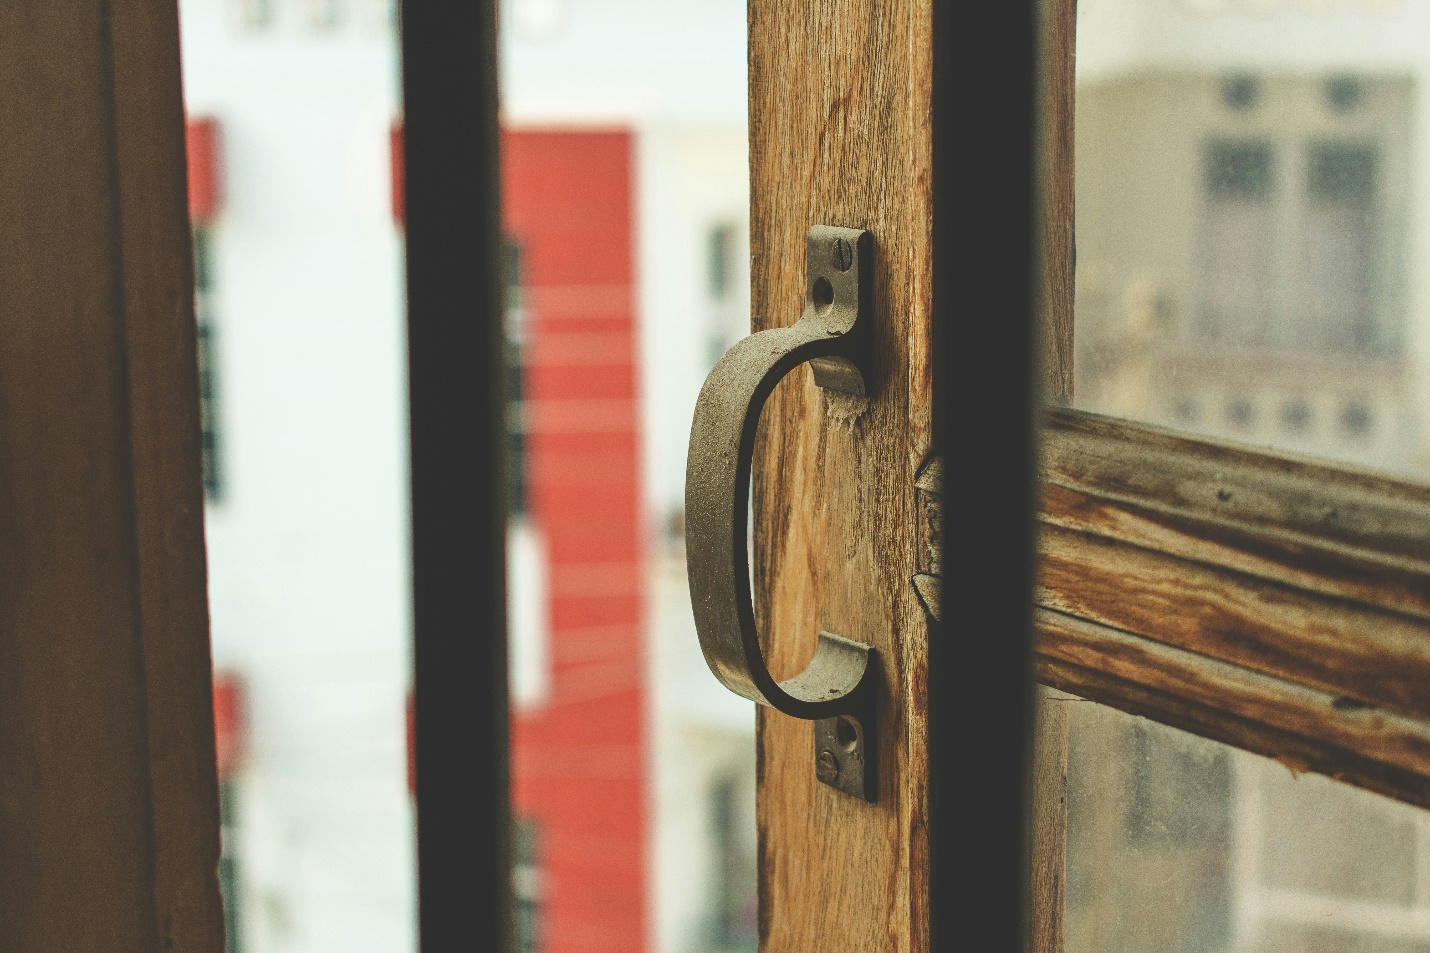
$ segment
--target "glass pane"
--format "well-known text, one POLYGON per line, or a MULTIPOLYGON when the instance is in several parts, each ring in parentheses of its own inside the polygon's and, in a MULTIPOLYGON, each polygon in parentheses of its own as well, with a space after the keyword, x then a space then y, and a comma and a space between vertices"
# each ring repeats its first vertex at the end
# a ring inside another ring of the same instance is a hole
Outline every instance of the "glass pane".
POLYGON ((1069 953, 1400 953, 1430 950, 1430 814, 1316 775, 1297 775, 1281 764, 1076 698, 1062 703, 1070 707, 1066 940, 1069 953))
POLYGON ((399 58, 393 0, 180 0, 196 286, 208 564, 222 821, 221 887, 225 901, 228 953, 398 953, 415 950, 415 869, 407 745, 410 639, 403 236, 392 206, 391 132, 400 104, 399 58))
MULTIPOLYGON (((713 681, 699 651, 686 592, 681 512, 686 439, 698 387, 717 356, 749 329, 745 10, 740 0, 509 0, 501 6, 507 389, 515 923, 520 951, 752 952, 756 947, 753 709, 713 681)), ((400 157, 400 67, 393 0, 181 0, 212 609, 229 953, 399 953, 417 948, 409 719, 410 655, 403 214, 392 173, 400 157)))
POLYGON ((1076 118, 1076 404, 1086 409, 1419 475, 1430 467, 1426 436, 1430 349, 1430 270, 1423 267, 1430 157, 1421 131, 1430 56, 1420 38, 1430 26, 1430 2, 1417 0, 1087 0, 1078 6, 1076 118))
POLYGON ((683 537, 684 461, 695 399, 709 367, 749 326, 748 171, 744 3, 736 0, 512 0, 504 6, 501 53, 503 214, 507 240, 512 504, 509 555, 513 682, 513 805, 526 847, 517 881, 521 950, 550 953, 652 950, 673 953, 753 953, 756 947, 753 706, 728 692, 711 677, 699 649, 686 588, 683 537))

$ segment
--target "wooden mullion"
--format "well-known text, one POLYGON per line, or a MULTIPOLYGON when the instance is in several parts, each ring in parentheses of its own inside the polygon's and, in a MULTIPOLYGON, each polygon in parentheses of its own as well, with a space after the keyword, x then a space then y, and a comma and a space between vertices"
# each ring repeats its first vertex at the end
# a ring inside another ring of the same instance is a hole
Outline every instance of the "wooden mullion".
POLYGON ((1411 803, 1430 808, 1430 722, 1345 703, 1341 698, 1139 636, 1044 609, 1035 614, 1038 635, 1036 659, 1039 681, 1067 692, 1280 761, 1293 771, 1319 773, 1411 803))
POLYGON ((1387 568, 1402 564, 1418 573, 1430 574, 1430 534, 1424 530, 1430 513, 1430 486, 1358 467, 1336 465, 1323 461, 1086 412, 1056 409, 1047 414, 1043 473, 1047 482, 1090 491, 1107 498, 1138 501, 1222 523, 1264 528, 1285 537, 1370 555, 1387 568))

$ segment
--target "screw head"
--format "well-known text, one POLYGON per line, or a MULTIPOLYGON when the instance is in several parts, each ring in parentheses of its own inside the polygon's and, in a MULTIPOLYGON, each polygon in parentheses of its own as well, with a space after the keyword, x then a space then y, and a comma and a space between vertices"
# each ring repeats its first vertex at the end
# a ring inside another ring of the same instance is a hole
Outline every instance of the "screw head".
POLYGON ((853 257, 853 248, 846 239, 837 238, 833 245, 833 263, 840 272, 847 272, 852 265, 853 257))
POLYGON ((816 778, 822 782, 831 784, 838 780, 840 769, 838 762, 832 751, 828 750, 819 751, 816 767, 816 778))

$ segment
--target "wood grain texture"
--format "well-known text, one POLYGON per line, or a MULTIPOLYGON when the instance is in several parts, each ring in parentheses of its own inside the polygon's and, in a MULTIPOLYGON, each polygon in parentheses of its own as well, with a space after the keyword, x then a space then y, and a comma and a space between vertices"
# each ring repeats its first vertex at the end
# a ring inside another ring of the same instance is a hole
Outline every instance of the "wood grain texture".
MULTIPOLYGON (((1039 146, 1041 250, 1039 284, 1046 397, 1053 404, 1066 405, 1073 396, 1074 314, 1074 124, 1076 8, 1074 0, 1042 0, 1040 7, 1041 98, 1039 116, 1039 146)), ((1042 689, 1035 714, 1031 808, 1029 913, 1030 949, 1036 953, 1064 953, 1067 822, 1068 719, 1066 708, 1042 689)))
POLYGON ((1040 51, 1042 63, 1039 154, 1042 245, 1039 286, 1043 327, 1042 349, 1045 365, 1047 397, 1056 404, 1067 404, 1072 400, 1074 380, 1074 119, 1076 0, 1042 0, 1039 6, 1041 21, 1040 51))
POLYGON ((1422 804, 1430 767, 1420 740, 1430 718, 1430 490, 1370 472, 1336 467, 1069 410, 1051 412, 1045 443, 1039 603, 1041 669, 1049 683, 1133 711, 1422 804))
POLYGON ((757 729, 761 950, 785 953, 834 949, 901 951, 926 949, 926 618, 911 584, 918 550, 914 476, 929 449, 930 0, 774 0, 749 5, 752 292, 755 331, 794 323, 804 299, 804 240, 809 226, 820 223, 870 229, 874 235, 875 373, 868 402, 822 393, 802 367, 783 382, 766 405, 754 463, 756 613, 774 676, 788 678, 807 665, 821 627, 871 645, 878 653, 883 684, 878 695, 878 803, 864 803, 815 781, 811 724, 761 709, 757 729))
POLYGON ((1034 727, 1034 763, 1032 771, 1030 845, 1032 855, 1029 917, 1032 953, 1062 953, 1065 945, 1065 910, 1067 858, 1067 785, 1069 742, 1069 721, 1064 694, 1039 686, 1034 727))
POLYGON ((175 6, 152 1, 111 7, 100 0, 33 0, 0 7, 0 202, 7 211, 0 224, 0 504, 0 816, 0 949, 44 953, 127 950, 222 950, 221 910, 217 890, 218 827, 204 576, 194 343, 175 6))
POLYGON ((1280 761, 1294 771, 1316 772, 1421 806, 1430 807, 1430 722, 1360 705, 1346 704, 1344 699, 1159 642, 1047 610, 1038 611, 1038 677, 1047 685, 1280 761))

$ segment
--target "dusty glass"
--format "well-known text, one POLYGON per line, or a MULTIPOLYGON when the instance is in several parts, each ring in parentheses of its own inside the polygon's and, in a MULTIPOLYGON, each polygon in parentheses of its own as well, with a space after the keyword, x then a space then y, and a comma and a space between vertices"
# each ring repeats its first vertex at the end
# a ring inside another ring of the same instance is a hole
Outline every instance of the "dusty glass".
MULTIPOLYGON (((1430 158, 1425 89, 1430 76, 1430 3, 1425 0, 1081 0, 1077 12, 1075 300, 1075 407, 1421 478, 1430 472, 1430 272, 1424 265, 1430 226, 1430 158)), ((1193 951, 1398 951, 1430 949, 1430 824, 1424 811, 1082 701, 1071 702, 1067 949, 1105 953, 1193 951)))
POLYGON ((1079 5, 1076 106, 1076 403, 1079 407, 1238 440, 1420 475, 1430 466, 1426 410, 1430 403, 1430 272, 1423 265, 1430 192, 1430 152, 1424 139, 1425 79, 1430 76, 1430 48, 1418 40, 1430 26, 1430 4, 1419 0, 1090 0, 1079 5))
POLYGON ((1068 847, 1066 934, 1069 953, 1393 953, 1430 949, 1430 813, 1349 786, 1083 700, 1063 696, 1069 711, 1068 847))

